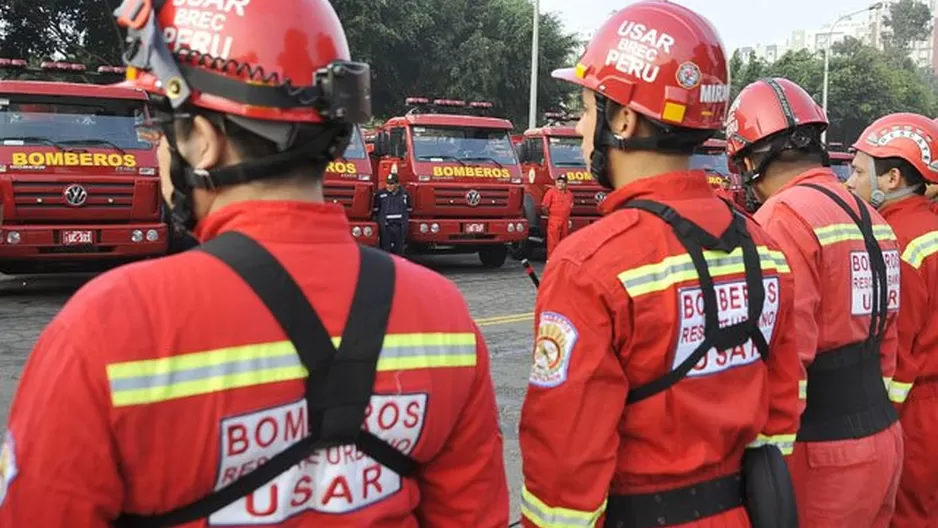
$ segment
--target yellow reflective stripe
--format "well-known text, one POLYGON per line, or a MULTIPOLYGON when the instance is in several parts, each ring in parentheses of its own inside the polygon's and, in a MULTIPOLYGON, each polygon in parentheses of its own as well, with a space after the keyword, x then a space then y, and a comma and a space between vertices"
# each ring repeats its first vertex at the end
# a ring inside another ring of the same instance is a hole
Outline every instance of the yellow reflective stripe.
MULTIPOLYGON (((848 224, 833 224, 814 229, 814 232, 821 246, 825 246, 848 241, 863 241, 863 237, 862 233, 857 225, 852 223, 848 224)), ((873 233, 875 238, 881 242, 885 240, 897 240, 896 236, 890 226, 883 224, 873 225, 873 233)))
POLYGON ((548 506, 523 485, 521 507, 523 516, 540 528, 568 528, 593 527, 606 508, 607 499, 603 499, 602 504, 595 511, 585 511, 548 506))
POLYGON ((913 386, 913 383, 904 383, 893 380, 890 384, 888 388, 889 397, 892 402, 901 404, 905 402, 913 386))
POLYGON ((806 400, 807 394, 807 380, 799 380, 799 399, 804 400, 806 400))
MULTIPOLYGON (((698 276, 690 255, 686 253, 668 257, 659 262, 642 266, 621 272, 617 276, 631 297, 662 291, 681 282, 696 280, 698 276)), ((720 251, 708 250, 703 252, 711 275, 715 278, 722 276, 745 273, 742 248, 738 248, 730 253, 720 251)), ((769 249, 765 246, 757 246, 763 271, 775 270, 779 273, 788 273, 790 269, 782 252, 769 249)))
POLYGON ((796 440, 796 434, 784 434, 768 436, 760 434, 753 442, 746 446, 748 448, 757 448, 766 445, 773 445, 777 446, 784 456, 790 455, 793 451, 794 444, 796 440))
POLYGON ((903 252, 901 258, 910 265, 918 270, 922 264, 924 259, 938 252, 938 231, 932 231, 913 239, 907 246, 903 252))
MULTIPOLYGON (((224 348, 163 358, 110 364, 106 368, 110 387, 112 403, 115 407, 151 403, 245 387, 305 378, 308 374, 289 340, 224 348)), ((474 367, 476 363, 476 338, 474 333, 436 333, 390 334, 385 337, 377 365, 377 371, 413 370, 431 368, 474 367)), ((341 343, 340 338, 332 338, 336 347, 341 343)))

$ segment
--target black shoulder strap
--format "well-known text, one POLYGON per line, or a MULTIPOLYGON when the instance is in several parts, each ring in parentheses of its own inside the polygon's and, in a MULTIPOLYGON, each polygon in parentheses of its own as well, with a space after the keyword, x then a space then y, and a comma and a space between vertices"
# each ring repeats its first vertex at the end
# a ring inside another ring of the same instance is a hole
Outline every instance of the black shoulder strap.
POLYGON ((704 303, 704 338, 696 349, 675 369, 670 370, 667 374, 645 385, 630 390, 626 403, 633 404, 666 390, 684 378, 710 349, 726 350, 741 345, 751 339, 762 360, 767 360, 769 353, 769 347, 758 325, 764 304, 765 292, 760 256, 746 226, 745 217, 737 212, 733 205, 724 200, 732 215, 731 223, 720 237, 716 237, 680 215, 672 208, 662 203, 646 200, 632 200, 624 204, 621 208, 633 208, 650 212, 670 225, 678 239, 687 251, 697 272, 704 303), (748 311, 747 320, 721 328, 715 286, 703 253, 703 249, 718 250, 728 253, 742 246, 744 268, 748 293, 748 311))
POLYGON ((393 261, 385 253, 360 245, 361 262, 357 284, 349 315, 338 351, 334 347, 331 337, 301 289, 276 258, 254 240, 238 232, 228 232, 202 245, 199 249, 223 261, 245 281, 271 312, 296 350, 301 362, 309 373, 305 394, 309 419, 308 435, 241 478, 199 500, 170 512, 151 516, 123 514, 116 523, 117 528, 166 528, 202 519, 260 488, 320 448, 353 444, 364 453, 402 476, 409 476, 417 469, 417 462, 362 427, 373 390, 378 359, 382 348, 394 294, 395 270, 393 261))
POLYGON ((872 294, 872 305, 870 327, 868 339, 873 342, 880 342, 885 332, 888 313, 888 274, 882 249, 875 237, 871 217, 867 208, 858 196, 854 195, 858 210, 859 216, 851 209, 847 203, 831 190, 816 184, 805 183, 798 186, 810 188, 825 194, 841 208, 853 221, 861 231, 870 261, 870 265, 873 283, 872 294))

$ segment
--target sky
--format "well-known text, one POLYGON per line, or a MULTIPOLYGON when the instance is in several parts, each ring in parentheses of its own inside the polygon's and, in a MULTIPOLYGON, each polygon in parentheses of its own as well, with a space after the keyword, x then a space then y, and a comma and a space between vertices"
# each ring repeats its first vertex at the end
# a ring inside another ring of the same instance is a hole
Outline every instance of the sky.
MULTIPOLYGON (((758 43, 768 44, 788 39, 794 29, 815 29, 832 22, 842 15, 862 9, 872 4, 872 0, 677 0, 676 2, 692 9, 708 18, 719 32, 728 51, 758 43)), ((588 33, 599 27, 612 11, 630 5, 631 0, 584 0, 579 2, 568 0, 540 0, 540 11, 558 13, 569 31, 588 33)))

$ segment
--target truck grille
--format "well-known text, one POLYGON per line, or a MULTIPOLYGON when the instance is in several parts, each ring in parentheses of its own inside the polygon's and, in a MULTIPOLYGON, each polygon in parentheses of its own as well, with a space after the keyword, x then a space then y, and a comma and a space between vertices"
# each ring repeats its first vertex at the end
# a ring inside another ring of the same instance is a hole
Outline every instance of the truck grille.
POLYGON ((606 192, 598 189, 586 190, 573 189, 573 208, 574 214, 583 215, 599 215, 597 207, 600 202, 597 198, 598 193, 602 193, 601 197, 605 197, 606 192))
POLYGON ((344 208, 348 209, 352 207, 355 194, 355 187, 351 186, 345 186, 331 185, 327 182, 324 186, 324 198, 327 203, 332 203, 341 204, 344 208))
POLYGON ((112 211, 131 210, 133 205, 134 189, 134 182, 106 182, 84 183, 76 184, 81 186, 87 194, 84 203, 76 206, 68 203, 66 199, 66 189, 75 184, 69 182, 13 181, 13 195, 15 206, 18 210, 47 210, 88 209, 105 209, 112 211))
POLYGON ((503 208, 508 206, 510 190, 509 188, 477 188, 468 186, 456 186, 434 187, 434 201, 436 206, 442 208, 464 208, 469 205, 468 198, 469 193, 474 190, 479 193, 480 197, 479 203, 473 207, 484 208, 492 208, 494 207, 503 208))

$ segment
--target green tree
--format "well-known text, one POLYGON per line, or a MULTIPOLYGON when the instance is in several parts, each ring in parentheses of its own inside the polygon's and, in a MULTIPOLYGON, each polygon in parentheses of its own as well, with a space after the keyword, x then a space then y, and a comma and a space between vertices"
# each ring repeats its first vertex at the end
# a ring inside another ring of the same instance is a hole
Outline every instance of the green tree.
POLYGON ((932 25, 932 16, 930 7, 925 3, 918 0, 900 0, 889 6, 888 13, 883 19, 883 23, 888 30, 884 35, 884 43, 887 50, 893 50, 904 56, 911 48, 912 43, 927 39, 931 33, 932 25))
POLYGON ((121 0, 45 0, 38 2, 27 0, 4 0, 0 6, 0 57, 26 58, 34 61, 60 56, 69 61, 120 65, 121 35, 111 14, 121 0))
MULTIPOLYGON (((386 0, 332 0, 344 24, 355 59, 368 61, 373 67, 373 104, 376 115, 387 117, 404 112, 404 99, 408 96, 451 97, 472 100, 488 100, 496 105, 495 113, 510 118, 520 129, 527 121, 533 5, 527 0, 404 0, 393 2, 386 0)), ((539 31, 540 43, 538 99, 540 112, 560 106, 571 91, 565 84, 550 78, 550 70, 568 64, 577 39, 563 31, 561 22, 553 14, 541 14, 539 31)))

